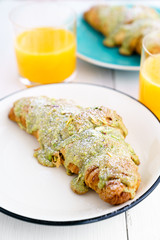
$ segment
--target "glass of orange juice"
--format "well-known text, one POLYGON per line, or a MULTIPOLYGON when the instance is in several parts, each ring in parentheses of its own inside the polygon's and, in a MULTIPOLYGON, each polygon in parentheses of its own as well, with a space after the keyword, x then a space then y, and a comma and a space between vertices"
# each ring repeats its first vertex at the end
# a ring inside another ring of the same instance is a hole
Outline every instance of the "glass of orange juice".
POLYGON ((139 100, 145 105, 160 119, 160 31, 156 31, 151 33, 150 33, 144 37, 142 47, 141 61, 140 70, 139 91, 139 100))
POLYGON ((44 2, 34 2, 19 6, 13 9, 10 14, 10 19, 13 24, 15 32, 15 45, 14 43, 15 50, 20 81, 27 86, 33 86, 41 84, 59 83, 60 82, 70 80, 74 75, 76 67, 76 16, 74 12, 70 7, 50 1, 44 2))

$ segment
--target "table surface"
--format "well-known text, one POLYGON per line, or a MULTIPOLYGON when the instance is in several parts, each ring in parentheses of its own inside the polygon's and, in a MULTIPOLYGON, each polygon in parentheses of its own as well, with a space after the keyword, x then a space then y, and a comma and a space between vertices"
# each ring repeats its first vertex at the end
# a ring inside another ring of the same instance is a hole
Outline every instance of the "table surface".
MULTIPOLYGON (((160 240, 160 207, 159 203, 160 199, 160 184, 148 197, 136 206, 126 212, 106 220, 90 224, 75 226, 60 227, 54 226, 46 226, 29 223, 21 221, 0 213, 0 239, 5 240, 23 240, 27 239, 32 240, 52 239, 56 240, 60 239, 95 240, 107 239, 112 240, 114 239, 131 240, 147 239, 160 240)), ((18 81, 17 69, 13 48, 13 34, 12 27, 8 19, 8 14, 11 9, 20 3, 20 1, 0 1, 0 98, 25 87, 18 81)), ((128 94, 135 98, 138 98, 138 78, 139 72, 112 70, 99 67, 90 64, 78 59, 77 64, 77 75, 73 82, 84 82, 97 84, 110 87, 128 94)), ((94 1, 87 2, 85 1, 76 1, 72 2, 67 2, 78 11, 82 11, 94 3, 94 1)), ((160 1, 150 2, 143 1, 143 4, 154 4, 160 7, 160 1)))

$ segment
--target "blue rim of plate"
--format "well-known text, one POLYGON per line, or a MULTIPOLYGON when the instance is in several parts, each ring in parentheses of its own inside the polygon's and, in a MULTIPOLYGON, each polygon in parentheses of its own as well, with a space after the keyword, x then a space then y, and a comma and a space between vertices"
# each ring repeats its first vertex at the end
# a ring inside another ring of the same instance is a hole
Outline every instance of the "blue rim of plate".
MULTIPOLYGON (((110 48, 103 45, 104 36, 100 33, 95 30, 84 20, 82 15, 79 15, 77 18, 77 57, 85 61, 93 64, 99 66, 107 68, 120 70, 137 71, 140 69, 140 57, 138 54, 134 54, 130 56, 125 56, 120 54, 119 52, 119 48, 118 47, 110 48)), ((153 7, 156 11, 160 13, 160 9, 155 7, 153 7)))
MULTIPOLYGON (((160 182, 160 175, 157 179, 149 189, 142 195, 137 199, 130 204, 127 205, 117 210, 107 214, 100 216, 82 220, 68 221, 53 221, 37 219, 31 218, 21 215, 15 213, 1 207, 0 208, 0 212, 1 212, 7 215, 16 219, 22 220, 26 222, 34 223, 44 225, 63 226, 69 226, 87 224, 92 223, 104 220, 115 216, 127 211, 128 210, 135 206, 143 200, 157 187, 160 182)), ((74 84, 89 85, 98 87, 103 88, 109 89, 119 93, 132 99, 139 104, 140 104, 152 113, 152 114, 158 121, 160 124, 160 121, 154 113, 148 108, 143 104, 133 97, 127 94, 122 92, 123 91, 116 90, 113 88, 108 87, 104 86, 99 86, 98 84, 82 83, 78 82, 76 83, 58 83, 61 84, 74 84)), ((27 91, 31 89, 29 88, 27 89, 25 89, 19 90, 8 95, 0 99, 0 101, 4 101, 3 100, 20 92, 27 91)), ((35 88, 43 87, 43 85, 38 85, 40 86, 35 86, 35 88)), ((51 84, 47 84, 48 86, 51 84)))

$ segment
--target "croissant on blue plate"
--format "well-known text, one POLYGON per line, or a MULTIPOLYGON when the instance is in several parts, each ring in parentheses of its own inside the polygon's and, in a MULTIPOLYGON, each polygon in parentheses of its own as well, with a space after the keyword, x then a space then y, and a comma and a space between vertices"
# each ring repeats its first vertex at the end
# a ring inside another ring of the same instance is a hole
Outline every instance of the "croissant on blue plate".
POLYGON ((141 53, 142 44, 142 40, 145 35, 151 31, 156 30, 160 30, 160 16, 158 12, 154 9, 150 7, 144 6, 134 6, 130 7, 124 6, 99 5, 98 5, 91 8, 87 11, 83 15, 86 22, 90 25, 96 30, 103 34, 105 38, 103 42, 104 46, 111 47, 120 46, 119 53, 125 55, 130 55, 135 52, 139 54, 141 53))

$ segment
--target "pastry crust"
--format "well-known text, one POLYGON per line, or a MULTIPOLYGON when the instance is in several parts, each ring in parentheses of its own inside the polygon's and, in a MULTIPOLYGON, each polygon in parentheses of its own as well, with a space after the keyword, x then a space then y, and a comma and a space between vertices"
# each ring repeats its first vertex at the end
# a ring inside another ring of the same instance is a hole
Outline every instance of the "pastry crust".
MULTIPOLYGON (((137 156, 128 144, 124 142, 124 138, 127 134, 125 126, 121 124, 118 124, 111 127, 114 120, 121 122, 121 118, 110 110, 104 110, 101 106, 101 111, 106 114, 106 119, 111 120, 105 123, 107 128, 99 127, 95 127, 100 125, 103 118, 103 114, 101 114, 98 122, 94 117, 94 125, 91 125, 89 129, 82 131, 82 127, 86 126, 87 121, 85 121, 84 112, 86 112, 85 118, 90 109, 81 109, 81 112, 76 114, 66 123, 72 130, 69 137, 66 133, 66 137, 63 143, 63 147, 60 147, 52 156, 51 162, 57 167, 63 164, 69 175, 74 174, 79 175, 71 181, 71 189, 78 194, 85 194, 90 188, 97 192, 102 200, 111 204, 115 205, 123 203, 133 198, 140 184, 140 176, 138 172, 138 168, 136 164, 139 164, 139 160, 137 156), (114 140, 118 143, 116 153, 111 150, 114 140), (85 142, 89 144, 87 150, 82 146, 85 142), (125 155, 120 156, 118 155, 121 151, 126 151, 125 155), (98 140, 100 136, 100 144, 96 146, 95 144, 98 140), (122 143, 116 140, 120 136, 122 139, 122 143), (89 160, 83 161, 83 159, 86 155, 89 160), (110 132, 111 130, 111 136, 114 135, 110 141, 110 132), (103 147, 103 154, 101 154, 101 147, 103 147), (104 179, 107 172, 108 176, 104 179), (73 135, 73 126, 75 127, 73 135), (68 142, 64 144, 66 140, 68 142), (103 144, 104 142, 104 146, 100 146, 103 144), (77 158, 76 162, 74 158, 77 158), (122 150, 121 149, 121 143, 122 145, 122 150), (128 157, 126 158, 126 153, 128 157), (105 170, 105 175, 103 173, 105 170)), ((17 122, 20 126, 22 128, 27 131, 27 116, 29 115, 33 105, 29 103, 31 99, 27 98, 25 104, 22 105, 16 102, 9 112, 9 118, 13 121, 17 122), (21 109, 18 108, 18 115, 16 112, 17 103, 20 105, 21 109)), ((38 129, 29 133, 35 136, 40 143, 40 147, 38 151, 42 148, 40 140, 40 133, 41 129, 38 129)), ((94 111, 88 115, 90 116, 95 117, 94 111)), ((93 119, 88 118, 92 124, 93 124, 93 119)), ((62 129, 66 129, 66 124, 62 129)), ((98 107, 94 110, 98 111, 98 107)), ((46 107, 49 105, 46 105, 42 108, 46 107)), ((64 113, 64 107, 63 109, 63 115, 64 113)), ((43 162, 40 163, 44 165, 43 162)))

